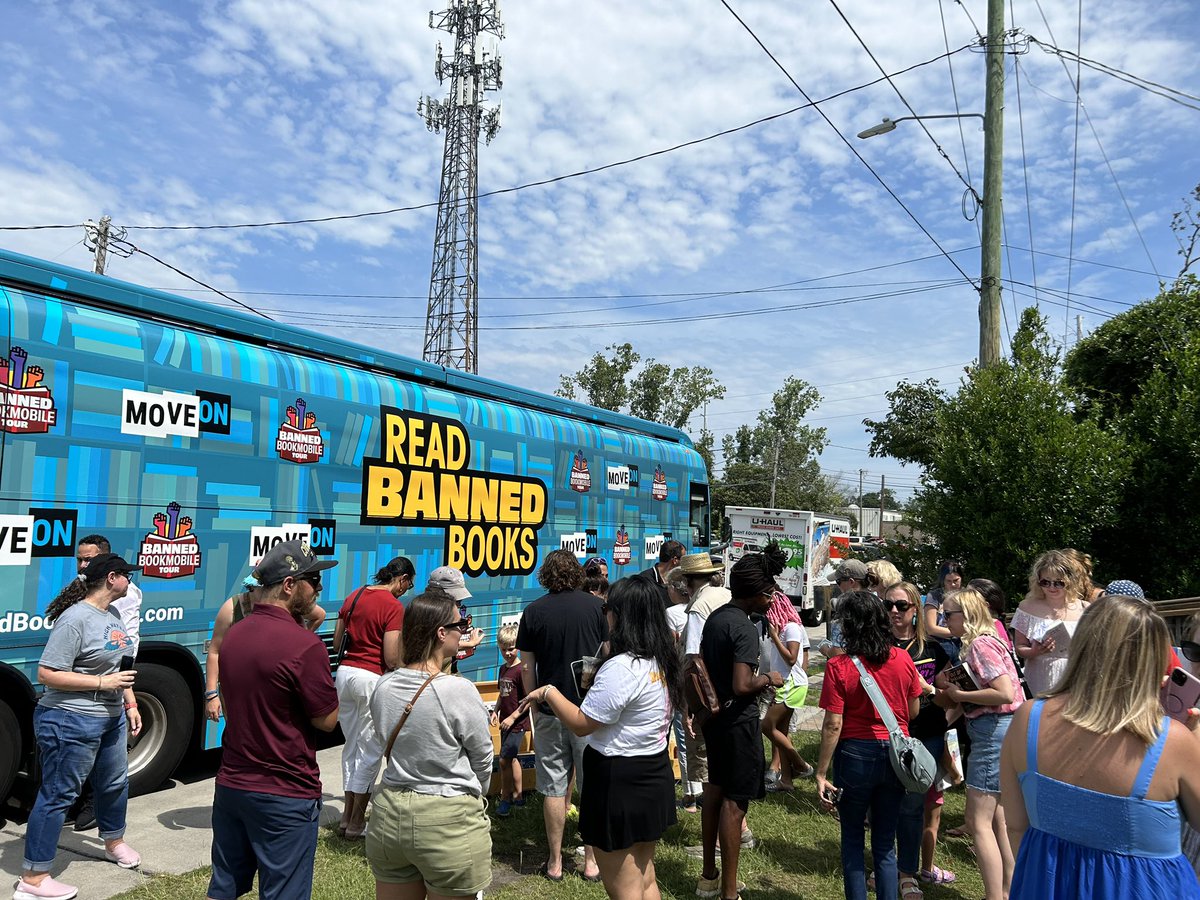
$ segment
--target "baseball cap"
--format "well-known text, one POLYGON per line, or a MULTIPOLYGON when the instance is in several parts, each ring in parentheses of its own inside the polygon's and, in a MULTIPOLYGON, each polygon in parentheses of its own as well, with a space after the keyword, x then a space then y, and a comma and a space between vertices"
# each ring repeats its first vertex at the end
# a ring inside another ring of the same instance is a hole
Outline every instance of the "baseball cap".
POLYGON ((88 560, 83 573, 88 580, 97 580, 106 576, 111 572, 126 574, 140 570, 141 567, 131 565, 117 554, 108 553, 95 555, 88 560))
POLYGON ((861 561, 856 559, 846 559, 840 563, 835 572, 835 582, 839 582, 847 579, 852 579, 863 581, 867 578, 868 574, 867 566, 861 561))
POLYGON ((433 570, 430 576, 427 589, 436 589, 446 594, 456 601, 460 601, 471 598, 472 594, 466 589, 464 577, 461 571, 451 566, 442 566, 433 570))
POLYGON ((265 587, 280 583, 287 577, 297 577, 331 568, 339 564, 337 560, 318 560, 307 541, 299 539, 279 543, 270 549, 253 571, 253 576, 265 587))

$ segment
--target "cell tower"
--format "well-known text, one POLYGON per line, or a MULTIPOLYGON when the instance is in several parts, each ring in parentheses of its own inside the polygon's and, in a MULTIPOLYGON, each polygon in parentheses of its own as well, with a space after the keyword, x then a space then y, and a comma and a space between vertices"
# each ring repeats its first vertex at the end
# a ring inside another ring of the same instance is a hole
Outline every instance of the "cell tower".
POLYGON ((500 128, 500 108, 483 108, 484 92, 501 88, 501 63, 494 49, 486 51, 479 40, 484 33, 504 38, 498 0, 451 0, 450 8, 430 15, 430 27, 454 34, 454 55, 445 58, 439 41, 435 72, 440 84, 449 79, 449 96, 441 100, 423 96, 417 106, 431 132, 445 131, 445 139, 423 355, 423 360, 472 373, 478 372, 477 315, 478 283, 477 224, 478 142, 482 132, 488 144, 500 128))

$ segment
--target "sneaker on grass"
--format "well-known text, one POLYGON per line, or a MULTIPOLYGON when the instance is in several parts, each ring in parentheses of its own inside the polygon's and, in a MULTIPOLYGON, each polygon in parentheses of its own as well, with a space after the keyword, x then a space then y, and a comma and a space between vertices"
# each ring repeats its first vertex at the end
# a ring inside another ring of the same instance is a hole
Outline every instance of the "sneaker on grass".
MULTIPOLYGON (((700 898, 712 898, 719 897, 721 893, 721 875, 719 870, 713 879, 709 879, 702 876, 697 880, 696 896, 700 898)), ((737 883, 737 890, 739 893, 746 888, 746 884, 739 880, 737 883)))
POLYGON ((509 816, 511 811, 512 805, 513 804, 507 799, 499 801, 496 810, 496 814, 498 817, 505 818, 509 816))

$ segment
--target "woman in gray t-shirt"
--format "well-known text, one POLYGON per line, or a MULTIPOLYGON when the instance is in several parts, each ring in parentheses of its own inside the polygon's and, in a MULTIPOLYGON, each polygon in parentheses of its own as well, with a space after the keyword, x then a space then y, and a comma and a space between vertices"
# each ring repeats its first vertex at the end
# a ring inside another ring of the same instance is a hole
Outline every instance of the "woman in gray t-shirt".
POLYGON ((138 867, 141 857, 123 840, 128 794, 126 735, 140 733, 141 721, 132 689, 135 673, 132 669, 133 642, 111 604, 127 593, 130 572, 137 570, 115 554, 102 554, 91 558, 81 574, 59 593, 47 609, 46 619, 54 624, 38 666, 38 680, 46 689, 34 711, 34 729, 40 753, 42 780, 28 823, 22 876, 14 894, 14 900, 75 897, 76 889, 49 876, 65 815, 89 778, 95 792, 96 814, 106 858, 124 869, 138 867))

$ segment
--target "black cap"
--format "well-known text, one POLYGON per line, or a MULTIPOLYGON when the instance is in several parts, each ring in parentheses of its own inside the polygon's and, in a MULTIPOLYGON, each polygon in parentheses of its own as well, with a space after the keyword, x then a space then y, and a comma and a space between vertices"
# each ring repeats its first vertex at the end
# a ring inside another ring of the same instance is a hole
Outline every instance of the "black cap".
POLYGON ((96 581, 105 577, 111 572, 126 574, 140 570, 141 567, 128 564, 122 557, 116 554, 110 553, 106 554, 99 554, 87 560, 83 573, 88 581, 96 581))
POLYGON ((339 563, 335 560, 318 560, 305 540, 296 539, 279 543, 270 549, 252 573, 262 586, 266 587, 283 582, 286 577, 299 577, 306 574, 332 568, 339 563))

